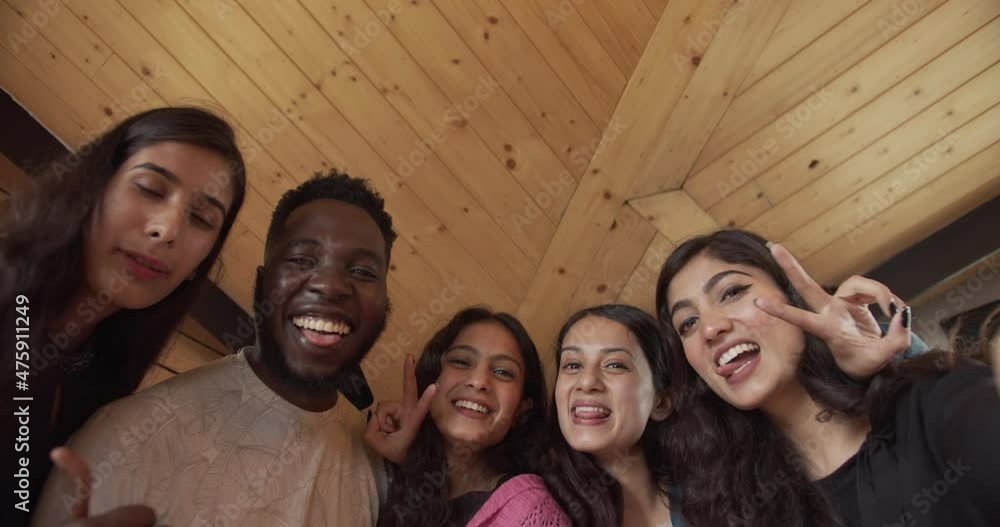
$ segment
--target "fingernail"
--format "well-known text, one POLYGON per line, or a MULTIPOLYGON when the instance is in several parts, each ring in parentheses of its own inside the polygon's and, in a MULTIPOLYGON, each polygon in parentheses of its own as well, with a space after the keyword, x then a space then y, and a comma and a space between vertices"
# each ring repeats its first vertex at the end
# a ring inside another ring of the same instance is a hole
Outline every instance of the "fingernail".
POLYGON ((774 244, 772 241, 767 241, 765 245, 766 245, 766 247, 770 249, 774 244))
POLYGON ((907 307, 903 309, 903 313, 902 318, 903 327, 907 329, 907 330, 911 329, 911 307, 907 306, 907 307))
POLYGON ((898 310, 897 304, 892 300, 890 302, 890 318, 895 316, 898 310))

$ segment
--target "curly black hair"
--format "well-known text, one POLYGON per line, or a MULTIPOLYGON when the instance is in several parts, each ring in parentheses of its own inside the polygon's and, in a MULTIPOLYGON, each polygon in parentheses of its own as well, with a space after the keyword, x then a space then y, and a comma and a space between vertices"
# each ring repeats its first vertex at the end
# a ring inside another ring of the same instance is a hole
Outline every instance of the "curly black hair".
POLYGON ((320 199, 331 199, 355 205, 365 210, 372 218, 380 230, 385 242, 387 265, 389 260, 393 243, 397 236, 393 228, 391 215, 386 212, 384 200, 378 192, 370 187, 368 180, 351 176, 336 169, 331 169, 327 174, 317 173, 311 178, 297 187, 286 192, 279 201, 273 213, 265 244, 265 261, 268 257, 273 242, 283 227, 288 216, 296 209, 312 201, 320 199))

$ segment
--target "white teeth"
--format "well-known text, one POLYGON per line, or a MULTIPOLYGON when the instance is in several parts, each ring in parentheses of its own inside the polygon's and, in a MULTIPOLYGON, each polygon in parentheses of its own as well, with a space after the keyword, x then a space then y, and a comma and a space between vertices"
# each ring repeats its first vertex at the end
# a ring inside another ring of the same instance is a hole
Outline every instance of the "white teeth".
POLYGON ((483 414, 489 414, 489 409, 485 406, 475 403, 471 401, 463 400, 458 400, 453 404, 457 407, 469 409, 483 414))
POLYGON ((292 319, 294 325, 300 328, 309 329, 315 331, 329 333, 336 333, 342 335, 350 334, 351 328, 347 323, 341 321, 337 321, 311 316, 299 316, 292 319))
POLYGON ((588 413, 601 413, 606 416, 610 415, 611 411, 608 409, 600 407, 588 406, 578 406, 573 409, 574 414, 579 412, 588 413))
POLYGON ((732 347, 720 356, 718 360, 718 366, 724 366, 741 354, 750 351, 759 351, 759 346, 755 343, 742 343, 732 347))

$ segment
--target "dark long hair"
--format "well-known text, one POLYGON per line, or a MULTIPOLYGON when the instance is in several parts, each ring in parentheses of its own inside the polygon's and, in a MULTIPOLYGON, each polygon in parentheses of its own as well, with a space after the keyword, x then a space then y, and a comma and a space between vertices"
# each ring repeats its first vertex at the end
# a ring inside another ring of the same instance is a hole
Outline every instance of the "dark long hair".
MULTIPOLYGON (((510 314, 494 312, 486 307, 470 307, 459 312, 442 328, 434 334, 424 348, 415 368, 419 394, 439 378, 442 368, 442 358, 462 330, 473 324, 491 322, 500 324, 513 336, 520 349, 525 367, 522 400, 531 401, 532 405, 522 416, 516 417, 512 427, 504 439, 484 452, 486 461, 492 470, 509 475, 540 472, 538 463, 546 449, 544 422, 546 411, 545 383, 540 361, 535 345, 519 320, 510 314)), ((388 497, 381 510, 378 523, 379 527, 399 527, 406 526, 435 527, 449 525, 451 517, 446 476, 446 449, 443 438, 432 419, 427 418, 424 422, 389 488, 388 497), (411 499, 414 492, 418 493, 418 504, 411 499)))
MULTIPOLYGON (((794 307, 809 309, 768 249, 766 240, 756 234, 739 230, 722 230, 684 242, 670 255, 661 269, 656 289, 656 308, 675 367, 672 371, 674 412, 668 447, 678 482, 682 489, 681 509, 691 524, 720 526, 731 525, 837 525, 830 503, 805 472, 800 452, 759 410, 743 411, 731 406, 715 394, 686 361, 680 337, 671 323, 667 294, 671 281, 696 255, 705 254, 731 264, 742 264, 760 269, 774 280, 794 307), (766 484, 777 485, 776 489, 765 488, 766 484)), ((806 332, 805 346, 798 368, 798 380, 822 410, 817 419, 823 421, 837 415, 852 417, 867 416, 875 423, 884 421, 893 410, 893 402, 900 391, 921 376, 941 372, 950 367, 950 359, 944 353, 931 353, 905 363, 889 365, 868 382, 856 382, 838 368, 828 346, 820 339, 806 332)))
MULTIPOLYGON (((218 154, 227 162, 227 173, 216 175, 216 184, 223 185, 228 181, 233 191, 232 205, 224 220, 217 240, 191 280, 184 281, 165 298, 153 306, 134 310, 122 309, 102 321, 87 339, 95 351, 102 382, 90 388, 98 393, 97 400, 106 402, 134 391, 207 280, 244 200, 246 181, 245 166, 231 127, 220 117, 208 111, 193 107, 167 107, 151 110, 129 117, 70 156, 52 163, 51 169, 36 177, 32 189, 25 195, 12 200, 10 209, 0 225, 0 311, 5 321, 13 319, 16 295, 21 294, 30 300, 32 325, 35 330, 34 353, 44 359, 34 365, 36 370, 55 370, 51 366, 58 361, 58 346, 42 336, 44 328, 68 308, 71 296, 83 285, 84 235, 111 179, 125 160, 143 148, 164 142, 173 141, 201 147, 218 154)), ((10 363, 9 348, 5 343, 3 350, 5 362, 10 363)))
MULTIPOLYGON (((575 527, 615 527, 621 525, 623 517, 623 497, 621 487, 613 474, 603 469, 591 454, 576 451, 568 444, 559 427, 557 405, 554 398, 550 407, 549 432, 552 439, 552 462, 546 473, 546 480, 556 499, 571 519, 575 527)), ((674 369, 674 357, 668 354, 656 319, 636 307, 618 304, 608 304, 583 309, 572 315, 562 327, 558 335, 555 352, 557 371, 561 357, 563 341, 572 327, 589 317, 600 317, 620 323, 636 338, 650 366, 656 394, 667 392, 670 387, 670 371, 674 369)), ((662 494, 667 494, 667 485, 673 482, 669 459, 666 455, 666 442, 670 419, 662 421, 649 421, 640 439, 641 446, 655 485, 662 494)))

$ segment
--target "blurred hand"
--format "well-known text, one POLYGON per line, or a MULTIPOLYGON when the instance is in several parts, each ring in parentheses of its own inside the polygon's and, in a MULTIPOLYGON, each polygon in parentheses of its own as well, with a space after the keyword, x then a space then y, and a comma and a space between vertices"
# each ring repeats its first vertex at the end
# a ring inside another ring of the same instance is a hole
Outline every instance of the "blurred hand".
POLYGON ((437 390, 437 384, 430 384, 418 400, 414 358, 408 354, 404 364, 403 393, 403 402, 393 401, 381 402, 376 405, 375 415, 370 419, 364 435, 366 442, 382 457, 396 464, 400 464, 405 460, 406 454, 427 414, 432 400, 437 390))
POLYGON ((113 509, 104 514, 91 517, 89 513, 89 501, 91 493, 89 468, 84 460, 69 448, 63 447, 57 447, 51 451, 50 456, 57 468, 65 473, 75 485, 77 501, 73 505, 70 512, 72 519, 62 524, 65 527, 153 527, 155 523, 155 514, 151 508, 141 505, 135 505, 125 506, 113 509))
POLYGON ((765 312, 795 325, 826 341, 839 368, 853 378, 866 379, 875 374, 910 346, 910 308, 905 306, 882 283, 859 276, 853 276, 843 283, 832 296, 809 276, 796 259, 780 244, 772 244, 770 248, 773 256, 786 273, 792 285, 812 311, 805 310, 786 304, 779 304, 759 298, 754 303, 765 312), (889 329, 884 336, 868 305, 876 302, 885 314, 891 317, 889 329))

